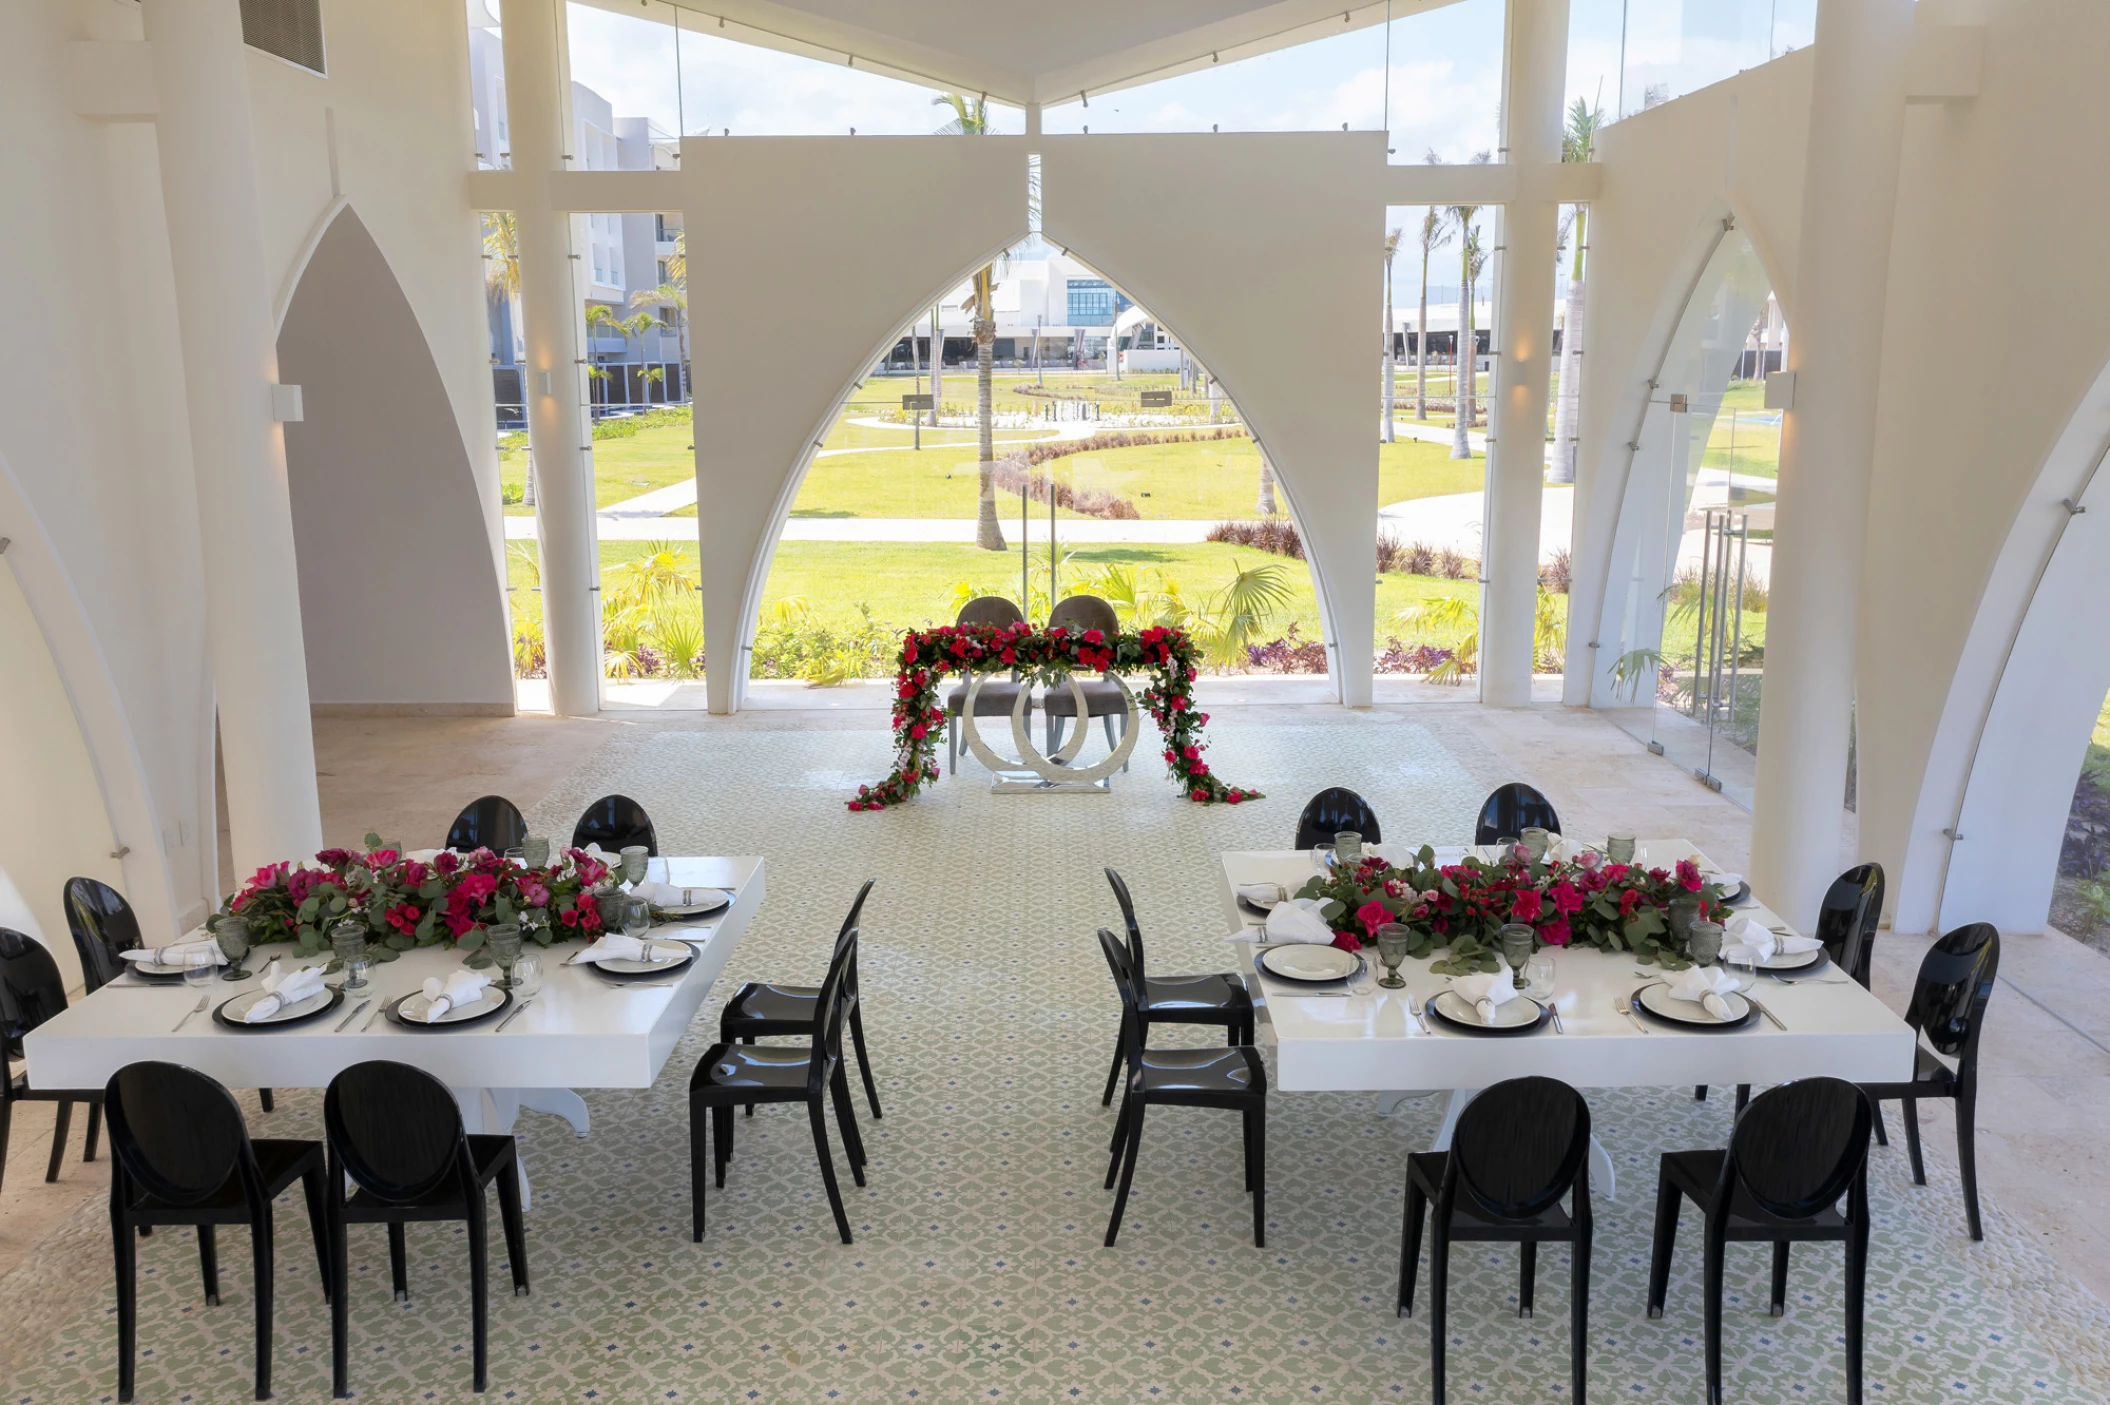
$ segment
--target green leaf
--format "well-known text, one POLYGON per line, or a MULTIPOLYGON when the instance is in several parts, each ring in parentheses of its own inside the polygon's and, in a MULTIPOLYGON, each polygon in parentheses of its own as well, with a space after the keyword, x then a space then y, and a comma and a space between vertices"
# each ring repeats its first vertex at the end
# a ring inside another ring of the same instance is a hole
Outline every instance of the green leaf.
POLYGON ((485 931, 481 928, 473 928, 458 939, 455 944, 460 950, 473 951, 483 946, 485 941, 485 931))
MULTIPOLYGON (((399 933, 395 933, 385 939, 381 949, 391 952, 400 952, 412 949, 416 944, 416 938, 399 933)), ((393 959, 392 955, 383 959, 393 959)))

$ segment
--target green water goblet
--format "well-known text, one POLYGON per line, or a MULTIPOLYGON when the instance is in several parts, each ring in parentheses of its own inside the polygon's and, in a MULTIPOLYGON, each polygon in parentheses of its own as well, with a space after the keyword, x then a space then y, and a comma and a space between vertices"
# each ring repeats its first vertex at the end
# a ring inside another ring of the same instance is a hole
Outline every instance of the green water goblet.
POLYGON ((1605 852, 1609 862, 1617 864, 1630 865, 1635 861, 1637 850, 1637 838, 1630 832, 1616 832, 1608 835, 1605 852))
POLYGON ((1402 989, 1407 983, 1398 974, 1398 967, 1408 955, 1412 937, 1412 929, 1399 923, 1384 923, 1379 926, 1375 934, 1378 957, 1386 972, 1377 983, 1387 989, 1402 989))
POLYGON ((1343 864, 1352 865, 1361 860, 1363 837, 1359 831, 1341 831, 1334 834, 1334 850, 1337 860, 1343 864))
POLYGON ((1707 966, 1714 964, 1722 949, 1723 929, 1719 924, 1704 920, 1695 920, 1689 925, 1687 943, 1688 956, 1696 966, 1707 966))
POLYGON ((1672 900, 1668 905, 1667 918, 1670 934, 1675 944, 1689 948, 1693 927, 1699 920, 1701 912, 1701 900, 1696 896, 1687 895, 1672 900))
POLYGON ((1515 985, 1520 989, 1525 985, 1524 968, 1536 950, 1537 936, 1534 928, 1528 924, 1512 923, 1501 926, 1497 935, 1497 942, 1502 958, 1511 968, 1515 985))
POLYGON ((531 869, 542 869, 548 866, 552 850, 551 839, 531 836, 524 840, 522 847, 524 863, 531 869))
POLYGON ((246 919, 228 913, 216 918, 212 924, 212 933, 229 964, 221 973, 221 980, 238 981, 247 979, 253 974, 240 964, 252 948, 252 932, 246 919))
POLYGON ((329 931, 333 949, 347 976, 343 988, 348 993, 362 991, 367 988, 365 973, 366 966, 367 930, 363 923, 348 919, 334 924, 329 931))
POLYGON ((1541 827, 1525 827, 1521 835, 1521 841, 1534 863, 1543 862, 1553 839, 1552 832, 1541 827))
POLYGON ((519 923, 497 923, 487 929, 486 944, 502 975, 496 983, 502 989, 514 989, 518 983, 514 975, 514 969, 521 955, 523 934, 519 923))

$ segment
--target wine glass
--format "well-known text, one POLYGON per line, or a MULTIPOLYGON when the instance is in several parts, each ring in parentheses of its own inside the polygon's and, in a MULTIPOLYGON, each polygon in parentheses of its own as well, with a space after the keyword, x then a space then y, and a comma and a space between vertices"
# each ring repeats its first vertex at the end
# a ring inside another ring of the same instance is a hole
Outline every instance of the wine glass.
POLYGON ((366 928, 360 923, 351 919, 336 923, 330 930, 331 941, 336 956, 347 974, 343 989, 348 993, 367 990, 365 953, 366 949, 366 928))
POLYGON ((515 968, 520 958, 522 943, 522 929, 517 922, 496 923, 487 929, 487 945, 501 972, 501 978, 495 983, 502 989, 513 989, 520 983, 515 974, 515 968))
POLYGON ((1542 1003, 1550 1000, 1555 993, 1556 983, 1555 965, 1550 952, 1541 951, 1526 962, 1524 994, 1542 1003))
POLYGON ((646 846, 636 845, 623 847, 620 852, 621 869, 625 882, 633 888, 644 881, 647 871, 649 854, 646 846))
POLYGON ((649 962, 657 959, 649 942, 651 919, 650 905, 645 899, 632 897, 624 901, 621 920, 623 933, 640 942, 644 949, 642 959, 649 962))
POLYGON ((1536 931, 1531 925, 1518 923, 1502 925, 1498 933, 1498 944, 1502 957, 1512 970, 1514 983, 1521 989, 1525 983, 1523 976, 1524 968, 1536 950, 1536 931))
POLYGON ((241 963, 252 948, 252 934, 247 920, 231 913, 214 919, 212 932, 222 952, 228 959, 229 965, 221 974, 221 979, 228 981, 247 980, 251 974, 241 963))
POLYGON ((184 967, 182 978, 185 986, 198 991, 201 995, 210 988, 218 977, 217 966, 208 960, 194 960, 189 961, 184 967))
POLYGON ((1335 858, 1335 850, 1330 844, 1313 845, 1310 855, 1314 867, 1322 878, 1330 875, 1335 858))
POLYGON ((1398 974, 1398 967, 1408 954, 1412 935, 1411 929, 1401 923, 1384 923, 1379 926, 1375 934, 1378 956, 1385 969, 1385 974, 1377 983, 1385 989, 1399 989, 1407 984, 1398 974))

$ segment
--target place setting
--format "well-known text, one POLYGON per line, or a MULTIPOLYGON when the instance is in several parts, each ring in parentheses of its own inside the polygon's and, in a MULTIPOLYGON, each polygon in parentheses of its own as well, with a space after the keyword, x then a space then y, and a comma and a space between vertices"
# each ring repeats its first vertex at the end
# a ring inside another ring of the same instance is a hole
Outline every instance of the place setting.
POLYGON ((656 937, 652 935, 654 908, 648 897, 635 891, 617 896, 612 905, 619 930, 612 930, 605 924, 597 940, 565 961, 563 965, 586 968, 605 982, 618 985, 658 983, 682 973, 696 960, 699 945, 672 936, 656 937))
POLYGON ((213 1022, 224 1028, 246 1032, 271 1031, 301 1026, 324 1017, 344 1003, 347 987, 327 985, 323 966, 302 966, 285 969, 283 963, 276 959, 266 969, 258 988, 236 994, 212 1010, 213 1022))
POLYGON ((1773 941, 1760 943, 1751 935, 1775 936, 1759 924, 1740 918, 1735 944, 1724 946, 1724 927, 1711 921, 1691 921, 1684 936, 1686 967, 1636 988, 1629 998, 1632 1011, 1651 1021, 1676 1028, 1705 1032, 1730 1032, 1748 1028, 1760 1016, 1784 1032, 1788 1026, 1752 993, 1759 956, 1798 962, 1803 966, 1825 958, 1821 946, 1808 938, 1797 939, 1798 946, 1807 941, 1810 949, 1786 954, 1773 941))

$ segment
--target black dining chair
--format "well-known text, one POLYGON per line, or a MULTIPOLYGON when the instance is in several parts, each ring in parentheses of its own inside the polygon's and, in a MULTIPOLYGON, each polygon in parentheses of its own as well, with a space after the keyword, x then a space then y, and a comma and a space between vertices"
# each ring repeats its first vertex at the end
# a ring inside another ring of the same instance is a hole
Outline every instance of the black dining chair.
MULTIPOLYGON (((743 984, 725 1005, 720 1019, 720 1041, 753 1045, 759 1037, 792 1036, 811 1038, 817 1028, 822 987, 751 981, 743 984)), ((858 972, 859 918, 866 893, 873 884, 868 882, 857 898, 847 925, 849 946, 843 965, 842 998, 845 1020, 858 1061, 863 1086, 875 1120, 882 1117, 862 1022, 858 972)), ((745 1113, 752 1117, 754 1104, 749 1104, 745 1113)))
MULTIPOLYGON (((1165 976, 1149 974, 1144 955, 1143 941, 1130 892, 1122 877, 1110 867, 1104 871, 1120 907, 1126 928, 1128 965, 1138 991, 1139 1041, 1147 1046, 1151 1024, 1190 1024, 1223 1026, 1227 1031, 1227 1042, 1234 1046, 1254 1043, 1254 1010, 1249 990, 1238 976, 1228 973, 1165 976)), ((1117 1041, 1101 1105, 1110 1106, 1125 1058, 1125 1030, 1117 1041)), ((1128 1006, 1123 1002, 1123 1021, 1128 1019, 1128 1006)))
POLYGON ((1866 1175, 1873 1107, 1860 1089, 1840 1079, 1817 1077, 1777 1086, 1757 1096, 1736 1124, 1727 1149, 1668 1152, 1662 1156, 1647 1304, 1649 1318, 1662 1318, 1682 1200, 1690 1199, 1702 1214, 1704 1347, 1708 1405, 1720 1405, 1724 1260, 1728 1242, 1770 1242, 1773 1246, 1770 1310, 1775 1317, 1785 1314, 1790 1244, 1797 1242, 1841 1242, 1845 1248, 1844 1301, 1848 1405, 1862 1405, 1865 1282, 1870 1225, 1866 1175))
POLYGON ((143 1062, 122 1067, 106 1084, 104 1100, 113 1159, 110 1204, 116 1270, 120 1401, 132 1400, 137 1330, 137 1232, 144 1227, 187 1224, 196 1228, 207 1305, 219 1304, 215 1226, 246 1225, 250 1232, 255 1278, 255 1399, 270 1399, 274 1257, 273 1201, 297 1180, 302 1183, 326 1302, 332 1278, 325 1222, 325 1153, 321 1141, 251 1139, 232 1093, 206 1075, 171 1063, 143 1062))
POLYGON ((1346 787, 1334 786, 1320 791, 1308 801, 1299 818, 1294 848, 1305 851, 1317 845, 1331 845, 1337 832, 1352 831, 1360 834, 1366 843, 1381 843, 1382 837, 1378 819, 1360 795, 1346 787))
POLYGON ((85 993, 92 994, 124 971, 124 964, 119 953, 140 948, 143 944, 138 919, 123 896, 110 886, 92 878, 74 877, 66 881, 63 897, 68 926, 81 966, 85 993))
POLYGON ((1537 1246, 1544 1242, 1571 1244, 1571 1394, 1576 1405, 1585 1401, 1587 1324, 1592 1228, 1587 1167, 1591 1128, 1588 1106, 1579 1091, 1554 1079, 1533 1076, 1499 1082, 1478 1094, 1459 1116, 1450 1150, 1409 1154, 1397 1300, 1397 1314, 1411 1317, 1425 1217, 1430 1225, 1430 1358, 1434 1402, 1444 1403, 1450 1245, 1461 1242, 1514 1242, 1520 1246, 1519 1317, 1533 1317, 1537 1246), (1562 1197, 1570 1198, 1571 1209, 1561 1209, 1562 1197))
POLYGON ((1107 928, 1096 933, 1124 1004, 1122 1035, 1128 1073, 1104 1186, 1114 1188, 1117 1168, 1120 1182, 1103 1243, 1110 1248, 1116 1244, 1137 1163, 1145 1110, 1151 1104, 1238 1110, 1243 1119, 1245 1187, 1252 1197, 1254 1247, 1265 1247, 1265 1070, 1257 1050, 1250 1045, 1203 1048, 1148 1048, 1142 1043, 1138 988, 1123 945, 1107 928))
MULTIPOLYGON (((1830 885, 1821 904, 1814 934, 1832 964, 1868 989, 1872 945, 1883 898, 1883 875, 1880 866, 1870 863, 1846 871, 1830 885)), ((1739 1113, 1749 1104, 1750 1084, 1737 1086, 1735 1109, 1739 1113)), ((1880 1115, 1874 1127, 1878 1143, 1887 1145, 1880 1115)), ((1707 1085, 1695 1087, 1695 1100, 1706 1100, 1707 1085)))
MULTIPOLYGON (((1074 595, 1059 601, 1050 612, 1048 627, 1061 626, 1073 634, 1099 629, 1110 643, 1120 630, 1117 612, 1109 602, 1093 595, 1074 595)), ((1084 694, 1086 719, 1101 718, 1110 750, 1119 744, 1114 721, 1119 717, 1123 735, 1129 723, 1127 706, 1121 686, 1110 676, 1077 678, 1077 684, 1084 694)), ((1046 754, 1052 757, 1060 747, 1068 724, 1077 718, 1077 696, 1065 681, 1045 688, 1041 703, 1045 716, 1046 754)), ((1121 770, 1129 770, 1125 760, 1121 770)))
POLYGON ((64 985, 55 961, 42 945, 14 929, 0 927, 0 1182, 4 1177, 14 1104, 26 1101, 56 1102, 55 1122, 45 1181, 56 1181, 68 1140, 73 1104, 84 1103, 88 1109, 83 1162, 95 1161, 102 1112, 103 1090, 60 1090, 30 1087, 27 1071, 15 1071, 11 1061, 25 1058, 24 1037, 67 1007, 64 985))
POLYGON ((1992 924, 1974 922, 1942 936, 1923 959, 1905 1021, 1927 1041, 1915 1046, 1915 1068, 1911 1081, 1865 1085, 1862 1090, 1876 1106, 1875 1126, 1882 1127, 1882 1102, 1900 1099, 1915 1185, 1926 1185, 1919 1132, 1918 1102, 1930 1099, 1954 1102, 1958 1163, 1970 1238, 1983 1240, 1975 1161, 1975 1107, 1980 1039, 1999 964, 1999 936, 1992 924), (1957 1060, 1953 1070, 1937 1054, 1957 1060))
POLYGON ((659 854, 655 828, 645 808, 638 802, 626 796, 617 794, 602 797, 589 805, 575 826, 570 847, 581 849, 596 843, 604 852, 615 854, 625 847, 644 846, 651 857, 659 854))
POLYGON ((450 826, 444 848, 458 852, 470 852, 485 847, 500 854, 523 843, 529 833, 522 812, 509 800, 497 795, 487 795, 479 798, 463 809, 450 826))
MULTIPOLYGON (((957 613, 956 626, 983 625, 1003 628, 1024 622, 1024 616, 1017 604, 1003 597, 981 596, 970 601, 957 613)), ((988 678, 976 696, 975 717, 1011 717, 1023 685, 1014 673, 1006 678, 988 678)), ((960 751, 960 720, 969 691, 969 681, 964 679, 948 692, 946 702, 948 722, 948 774, 957 774, 960 751)), ((1029 692, 1024 713, 1030 717, 1034 704, 1029 692)))
POLYGON ((1557 834, 1561 832, 1557 812, 1540 791, 1523 782, 1510 782, 1496 788, 1483 804, 1476 823, 1475 845, 1495 844, 1504 837, 1520 838, 1525 827, 1542 828, 1557 834))
MULTIPOLYGON (((124 897, 108 885, 91 878, 77 877, 67 880, 62 895, 69 929, 83 973, 84 994, 92 994, 124 972, 126 964, 119 953, 144 946, 137 917, 124 897)), ((261 1108, 266 1114, 275 1110, 272 1089, 261 1087, 258 1091, 261 1108)), ((96 1111, 91 1108, 90 1145, 92 1149, 96 1111)))
POLYGON ((806 1103, 823 1182, 842 1243, 853 1242, 827 1139, 823 1100, 832 1097, 839 1129, 857 1186, 865 1185, 865 1150, 857 1129, 844 1073, 841 1046, 846 993, 845 974, 857 934, 859 913, 875 880, 867 879, 840 931, 818 996, 812 1034, 807 1047, 720 1042, 709 1047, 696 1067, 689 1087, 692 1194, 692 1240, 701 1242, 705 1230, 707 1155, 717 1188, 723 1189, 726 1164, 733 1158, 735 1122, 731 1109, 761 1103, 806 1103), (709 1120, 709 1146, 706 1142, 706 1114, 709 1120))
POLYGON ((387 1226, 394 1297, 398 1303, 408 1302, 406 1224, 415 1221, 463 1222, 466 1226, 471 1271, 473 1390, 486 1390, 488 1296, 486 1190, 495 1184, 515 1296, 530 1292, 515 1138, 510 1135, 466 1134, 459 1107, 446 1085, 424 1070, 397 1062, 371 1061, 342 1070, 330 1083, 323 1103, 330 1172, 325 1203, 331 1274, 333 1394, 349 1398, 348 1225, 382 1223, 387 1226), (346 1195, 347 1177, 357 1188, 346 1195))

